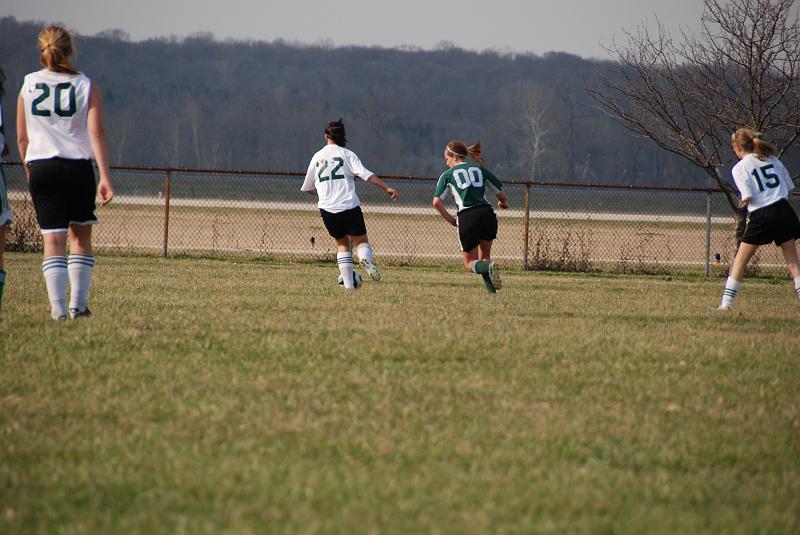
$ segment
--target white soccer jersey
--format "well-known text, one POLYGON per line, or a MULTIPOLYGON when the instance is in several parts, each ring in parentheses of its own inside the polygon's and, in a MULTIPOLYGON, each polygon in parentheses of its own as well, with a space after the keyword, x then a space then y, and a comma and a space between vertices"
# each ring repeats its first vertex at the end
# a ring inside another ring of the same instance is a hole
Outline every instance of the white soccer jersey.
POLYGON ((26 162, 57 157, 68 159, 92 159, 93 153, 87 125, 87 120, 91 81, 82 72, 76 75, 55 72, 44 69, 27 75, 24 80, 20 93, 23 99, 29 143, 25 157, 26 162))
POLYGON ((788 172, 780 160, 774 156, 764 160, 758 159, 756 155, 752 153, 742 158, 732 169, 733 177, 742 199, 751 198, 748 208, 749 213, 788 197, 790 190, 795 187, 788 172))
POLYGON ((310 162, 301 191, 310 191, 316 188, 319 198, 318 207, 332 213, 337 213, 357 207, 360 203, 356 192, 354 178, 357 177, 365 181, 374 174, 365 168, 356 154, 349 150, 334 144, 328 144, 314 155, 310 162))

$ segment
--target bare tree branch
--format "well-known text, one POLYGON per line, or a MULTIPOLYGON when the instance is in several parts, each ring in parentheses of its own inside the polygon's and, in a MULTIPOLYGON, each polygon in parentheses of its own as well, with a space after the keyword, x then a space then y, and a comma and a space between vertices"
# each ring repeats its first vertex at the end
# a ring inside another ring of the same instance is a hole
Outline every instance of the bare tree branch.
POLYGON ((705 0, 700 30, 695 34, 682 32, 681 44, 676 44, 658 19, 652 30, 645 24, 625 33, 626 43, 609 49, 617 61, 618 69, 600 75, 598 89, 589 91, 602 110, 634 135, 649 138, 664 150, 679 155, 700 168, 726 192, 732 210, 738 214, 738 198, 723 173, 735 157, 729 147, 731 133, 741 127, 748 127, 763 133, 784 152, 800 140, 800 21, 795 0, 705 0))

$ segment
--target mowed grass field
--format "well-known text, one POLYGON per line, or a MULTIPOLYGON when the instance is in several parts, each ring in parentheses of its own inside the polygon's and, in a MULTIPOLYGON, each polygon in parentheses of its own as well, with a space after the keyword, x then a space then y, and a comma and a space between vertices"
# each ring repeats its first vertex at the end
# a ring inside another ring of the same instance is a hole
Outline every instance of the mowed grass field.
POLYGON ((50 321, 38 255, 6 254, 8 278, 0 337, 0 533, 533 533, 537 532, 788 533, 800 531, 800 307, 788 280, 747 280, 732 313, 710 310, 718 301, 723 280, 616 277, 504 272, 505 289, 487 296, 477 276, 455 270, 385 267, 384 280, 347 294, 337 286, 334 264, 283 264, 112 256, 98 256, 90 320, 58 323, 50 321))

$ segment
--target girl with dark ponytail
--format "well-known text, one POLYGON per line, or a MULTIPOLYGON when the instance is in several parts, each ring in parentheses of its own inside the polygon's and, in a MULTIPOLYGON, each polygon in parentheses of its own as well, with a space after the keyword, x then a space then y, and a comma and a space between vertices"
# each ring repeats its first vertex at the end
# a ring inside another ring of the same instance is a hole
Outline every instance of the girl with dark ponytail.
POLYGON ((359 178, 374 186, 383 190, 393 200, 399 200, 398 192, 386 184, 373 173, 365 168, 356 154, 345 148, 346 143, 345 126, 341 119, 328 123, 324 131, 327 144, 313 156, 309 165, 306 177, 301 190, 319 197, 318 207, 327 231, 334 238, 337 248, 337 261, 340 273, 339 282, 347 289, 355 289, 359 283, 360 277, 353 267, 352 247, 356 248, 360 264, 374 281, 378 281, 381 277, 380 271, 374 261, 372 248, 369 242, 359 199, 355 189, 355 178, 359 178))

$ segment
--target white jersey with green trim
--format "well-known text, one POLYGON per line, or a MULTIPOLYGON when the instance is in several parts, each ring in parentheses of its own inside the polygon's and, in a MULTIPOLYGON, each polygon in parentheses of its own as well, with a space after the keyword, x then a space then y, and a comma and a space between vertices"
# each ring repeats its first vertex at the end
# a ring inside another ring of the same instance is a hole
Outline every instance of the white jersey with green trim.
POLYGON ((732 172, 733 177, 742 199, 750 198, 751 200, 748 205, 749 212, 765 207, 788 197, 790 190, 794 188, 794 184, 788 172, 780 160, 773 156, 763 160, 758 159, 755 154, 751 153, 745 156, 733 167, 732 172))
POLYGON ((25 76, 20 93, 23 100, 26 124, 29 142, 25 157, 26 162, 57 157, 68 159, 92 159, 93 153, 87 122, 91 82, 89 78, 82 73, 75 74, 60 73, 44 69, 25 76))
POLYGON ((328 144, 312 156, 301 191, 311 191, 316 189, 319 198, 318 207, 328 212, 337 213, 351 209, 361 205, 356 192, 354 178, 359 178, 365 181, 374 174, 365 168, 356 154, 349 150, 334 144, 328 144))

